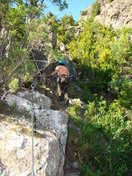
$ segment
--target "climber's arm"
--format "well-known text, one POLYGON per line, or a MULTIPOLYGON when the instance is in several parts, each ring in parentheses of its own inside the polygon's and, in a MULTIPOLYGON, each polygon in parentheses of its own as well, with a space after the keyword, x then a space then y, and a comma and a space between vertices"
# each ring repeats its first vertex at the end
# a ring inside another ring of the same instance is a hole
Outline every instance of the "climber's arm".
POLYGON ((51 76, 53 76, 57 74, 57 73, 56 69, 55 71, 51 73, 51 76))
POLYGON ((51 73, 51 76, 53 76, 57 74, 59 70, 58 71, 58 67, 56 67, 54 72, 51 73))

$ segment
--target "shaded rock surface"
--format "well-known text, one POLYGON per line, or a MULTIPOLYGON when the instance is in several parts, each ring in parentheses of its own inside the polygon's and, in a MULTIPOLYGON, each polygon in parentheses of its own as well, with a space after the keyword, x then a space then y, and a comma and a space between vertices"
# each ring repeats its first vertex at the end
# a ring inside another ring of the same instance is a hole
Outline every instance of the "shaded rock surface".
MULTIPOLYGON (((36 175, 41 176, 63 176, 64 174, 63 168, 65 160, 65 149, 67 137, 67 127, 68 117, 65 113, 50 109, 51 104, 51 100, 47 97, 37 92, 35 92, 33 97, 35 102, 34 105, 35 117, 34 128, 38 135, 35 138, 34 150, 35 154, 35 169, 36 175), (41 110, 40 108, 41 105, 41 110)), ((31 133, 31 120, 27 119, 24 121, 29 121, 29 123, 24 123, 20 129, 19 128, 20 124, 12 126, 12 124, 6 122, 0 121, 0 163, 1 173, 4 173, 9 176, 14 176, 18 175, 25 176, 31 175, 31 135, 32 134, 28 135, 23 132, 29 130, 31 133), (24 126, 24 131, 23 129, 24 126)), ((6 101, 10 106, 15 104, 19 111, 28 111, 29 115, 33 116, 32 104, 31 99, 31 92, 26 91, 24 92, 18 92, 17 95, 11 94, 6 95, 6 101)))
MULTIPOLYGON (((49 98, 43 94, 38 93, 40 92, 37 92, 33 93, 33 100, 35 103, 36 104, 44 108, 49 109, 50 109, 52 103, 50 98, 49 98)), ((29 101, 31 101, 32 97, 30 92, 29 91, 26 91, 22 92, 18 92, 17 95, 21 98, 23 98, 29 101)))
POLYGON ((77 63, 71 60, 68 59, 70 58, 65 58, 65 65, 68 69, 70 73, 70 77, 71 81, 73 81, 77 80, 77 63))

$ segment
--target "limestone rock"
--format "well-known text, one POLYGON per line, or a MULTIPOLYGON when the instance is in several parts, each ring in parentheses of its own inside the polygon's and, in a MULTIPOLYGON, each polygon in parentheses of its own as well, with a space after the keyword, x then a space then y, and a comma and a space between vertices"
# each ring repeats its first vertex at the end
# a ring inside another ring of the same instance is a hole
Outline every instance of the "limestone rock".
POLYGON ((101 11, 100 15, 99 15, 95 17, 95 21, 99 21, 101 23, 106 25, 107 26, 111 26, 116 29, 118 28, 125 27, 123 26, 128 27, 132 27, 132 1, 130 0, 119 0, 121 1, 117 0, 115 0, 110 3, 105 3, 105 4, 101 6, 101 11))
MULTIPOLYGON (((34 109, 36 117, 36 127, 39 129, 46 129, 55 130, 55 131, 57 135, 60 140, 61 144, 64 145, 63 148, 63 153, 64 151, 66 142, 67 134, 67 127, 68 117, 65 113, 55 110, 47 109, 43 109, 45 108, 40 109, 40 106, 36 103, 34 103, 34 109)), ((33 116, 32 106, 32 102, 23 98, 23 94, 22 97, 18 97, 18 96, 13 94, 9 94, 6 96, 6 100, 7 102, 10 106, 16 104, 18 110, 27 110, 31 116, 32 114, 33 116)), ((29 93, 24 93, 27 94, 31 94, 29 93)), ((44 106, 46 106, 45 103, 44 106)), ((20 93, 19 94, 20 96, 20 93)), ((43 95, 42 96, 43 98, 43 95)))
MULTIPOLYGON (((31 169, 32 161, 32 143, 31 136, 27 136, 29 135, 23 133, 23 128, 17 125, 12 124, 4 121, 0 122, 0 162, 1 160, 0 169, 0 175, 9 176, 27 176, 31 175, 31 173, 32 167, 31 169)), ((42 137, 35 137, 34 140, 34 167, 35 175, 42 176, 58 176, 58 175, 62 176, 63 172, 61 164, 61 155, 59 146, 59 142, 55 135, 50 132, 46 131, 40 136, 42 137)))
POLYGON ((82 106, 83 102, 78 98, 73 98, 75 99, 70 99, 69 102, 71 105, 75 105, 82 106))
MULTIPOLYGON (((50 98, 49 98, 43 94, 38 93, 40 92, 37 92, 33 93, 33 101, 37 104, 44 108, 49 109, 50 109, 51 105, 52 102, 50 98)), ((22 92, 18 92, 17 95, 18 96, 27 100, 31 101, 31 93, 29 91, 26 91, 22 92)))
MULTIPOLYGON (((37 176, 63 176, 64 174, 63 168, 65 159, 65 151, 67 136, 67 129, 68 115, 62 112, 55 110, 50 109, 51 104, 51 100, 47 97, 35 91, 33 95, 35 103, 33 105, 35 113, 35 120, 34 124, 36 130, 40 130, 47 134, 46 135, 46 140, 45 137, 41 139, 36 139, 35 148, 36 152, 39 152, 36 154, 35 155, 37 159, 35 169, 36 167, 36 172, 38 172, 37 176), (47 146, 47 150, 43 149, 43 146, 47 146), (42 153, 43 157, 41 157, 41 152, 42 153), (42 151, 43 152, 39 149, 42 148, 42 151), (40 106, 42 107, 40 110, 40 106)), ((8 163, 6 162, 7 158, 7 155, 5 158, 4 162, 1 163, 5 166, 6 166, 5 172, 9 173, 11 168, 12 168, 14 175, 12 176, 21 175, 26 176, 31 175, 29 169, 27 173, 26 171, 27 167, 29 167, 29 156, 31 152, 31 135, 30 137, 26 136, 22 136, 25 134, 19 134, 15 132, 16 127, 13 128, 15 129, 11 131, 7 131, 7 133, 10 133, 10 136, 5 143, 9 143, 13 145, 12 153, 14 153, 12 157, 13 160, 9 159, 8 163), (24 153, 26 149, 24 149, 19 152, 19 156, 16 156, 17 153, 16 148, 21 148, 22 144, 24 140, 26 140, 28 144, 26 150, 27 153, 24 153), (21 160, 25 155, 25 159, 24 159, 22 163, 21 160), (23 167, 22 164, 24 161, 26 162, 23 167), (17 174, 19 170, 21 174, 17 174), (20 165, 16 166, 18 162, 20 165), (14 167, 12 164, 10 163, 14 163, 14 167), (15 136, 14 138, 11 136, 15 136), (22 168, 18 169, 18 167, 22 168), (9 140, 12 139, 11 141, 9 140)), ((15 104, 18 109, 18 110, 22 111, 24 110, 28 111, 31 116, 33 116, 33 111, 31 99, 31 93, 27 91, 23 92, 20 92, 16 95, 12 94, 8 94, 6 97, 6 101, 10 106, 15 104)), ((10 154, 10 148, 7 144, 7 146, 3 145, 2 144, 1 149, 6 151, 10 154), (6 147, 8 146, 9 150, 9 151, 8 152, 6 147)), ((3 127, 1 130, 0 128, 1 136, 3 132, 3 127)), ((4 139, 0 137, 0 138, 3 142, 4 139)), ((10 130, 10 127, 6 128, 10 130)), ((1 153, 0 155, 0 160, 1 158, 1 153)), ((2 124, 1 127, 3 126, 2 124)), ((6 134, 6 129, 5 132, 6 134)))
MULTIPOLYGON (((110 3, 106 0, 98 0, 98 1, 100 5, 100 14, 95 17, 95 21, 99 21, 102 25, 103 24, 107 26, 111 26, 115 29, 123 27, 131 27, 132 29, 132 1, 130 0, 114 0, 110 3)), ((85 15, 80 15, 79 21, 80 19, 80 21, 84 20, 84 21, 88 19, 91 15, 92 6, 91 6, 87 8, 86 11, 85 15)))
POLYGON ((89 17, 90 19, 92 8, 92 6, 91 6, 86 9, 87 10, 82 11, 79 17, 79 21, 86 21, 89 17))

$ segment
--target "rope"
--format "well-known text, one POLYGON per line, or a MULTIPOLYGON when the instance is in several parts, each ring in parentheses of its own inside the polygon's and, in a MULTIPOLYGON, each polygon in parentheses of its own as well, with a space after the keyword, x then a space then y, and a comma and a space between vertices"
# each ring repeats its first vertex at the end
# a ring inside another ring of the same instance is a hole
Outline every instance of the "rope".
POLYGON ((31 84, 32 94, 30 95, 32 95, 31 99, 32 97, 31 101, 32 99, 32 110, 33 114, 32 119, 32 171, 31 174, 32 172, 31 176, 34 176, 35 172, 34 171, 34 126, 35 112, 33 102, 33 95, 34 89, 36 86, 36 84, 34 83, 31 84))
POLYGON ((0 100, 3 100, 5 98, 6 94, 10 93, 10 89, 9 91, 7 91, 2 95, 1 93, 0 98, 0 100))

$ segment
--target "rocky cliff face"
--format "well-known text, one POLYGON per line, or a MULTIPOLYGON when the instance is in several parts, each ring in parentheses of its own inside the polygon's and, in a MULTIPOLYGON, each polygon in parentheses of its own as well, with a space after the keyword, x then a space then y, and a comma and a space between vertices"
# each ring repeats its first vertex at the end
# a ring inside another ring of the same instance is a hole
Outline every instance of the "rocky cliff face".
MULTIPOLYGON (((0 144, 0 160, 1 158, 0 167, 0 175, 7 176, 26 176, 31 175, 31 168, 32 159, 31 161, 32 152, 31 148, 32 144, 31 136, 26 134, 24 134, 24 128, 25 130, 24 124, 20 126, 13 124, 4 121, 0 123, 0 137, 2 140, 0 144)), ((34 163, 35 171, 35 175, 42 176, 57 176, 62 174, 59 174, 60 162, 60 155, 59 142, 55 135, 50 132, 46 131, 42 133, 38 133, 40 137, 36 137, 34 141, 34 152, 35 158, 34 163)))
MULTIPOLYGON (((67 127, 68 117, 65 113, 50 109, 51 104, 51 100, 47 97, 43 95, 38 92, 34 92, 34 107, 36 118, 34 124, 35 133, 34 142, 34 167, 35 175, 42 176, 63 176, 64 174, 63 168, 65 159, 65 151, 67 136, 67 127)), ((31 120, 20 117, 19 116, 17 120, 13 119, 10 123, 8 120, 2 119, 0 114, 0 175, 9 176, 27 176, 31 175, 32 155, 32 149, 31 126, 31 120)), ((19 92, 17 95, 11 94, 6 95, 6 101, 10 106, 15 104, 18 109, 19 110, 24 112, 25 110, 29 112, 29 116, 33 116, 31 97, 31 93, 27 91, 23 92, 19 92)))
MULTIPOLYGON (((105 25, 107 26, 111 26, 116 29, 119 28, 126 26, 124 27, 132 27, 132 0, 114 0, 110 3, 109 4, 108 0, 98 0, 98 2, 100 5, 100 14, 95 17, 95 21, 99 21, 100 23, 105 25)), ((88 7, 90 8, 86 9, 85 15, 80 15, 80 19, 78 20, 85 20, 91 16, 91 13, 92 7, 88 7)))

